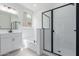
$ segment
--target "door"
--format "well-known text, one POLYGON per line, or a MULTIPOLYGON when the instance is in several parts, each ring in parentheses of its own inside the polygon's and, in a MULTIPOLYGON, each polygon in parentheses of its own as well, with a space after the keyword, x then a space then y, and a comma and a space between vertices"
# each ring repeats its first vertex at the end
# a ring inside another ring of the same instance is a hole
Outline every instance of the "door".
POLYGON ((53 48, 54 53, 55 53, 62 55, 66 55, 64 56, 69 55, 67 56, 73 55, 71 56, 76 55, 76 31, 75 33, 76 27, 76 6, 74 5, 68 5, 54 10, 53 11, 53 22, 54 34, 53 38, 54 36, 53 42, 53 46, 54 50, 53 48))
POLYGON ((43 49, 49 52, 53 51, 50 49, 52 49, 51 44, 51 11, 44 13, 43 14, 43 49))
POLYGON ((18 49, 22 47, 22 33, 12 33, 12 43, 13 41, 14 50, 18 49))

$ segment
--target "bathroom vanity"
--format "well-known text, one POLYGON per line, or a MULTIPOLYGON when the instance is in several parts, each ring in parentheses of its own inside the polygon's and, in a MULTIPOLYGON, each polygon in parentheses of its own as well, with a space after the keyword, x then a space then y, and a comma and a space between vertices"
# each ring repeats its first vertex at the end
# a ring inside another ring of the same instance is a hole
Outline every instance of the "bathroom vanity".
POLYGON ((22 33, 0 33, 0 55, 2 55, 17 49, 21 48, 22 44, 21 45, 22 41, 22 33))
MULTIPOLYGON (((0 10, 0 55, 3 55, 12 51, 18 49, 22 47, 22 33, 17 31, 20 31, 18 28, 19 23, 20 24, 18 16, 18 14, 13 14, 6 11, 6 12, 2 10, 0 10)), ((9 12, 9 7, 8 10, 9 12)), ((7 7, 6 6, 6 8, 7 8, 7 7)), ((17 12, 17 11, 16 10, 16 12, 17 12)))

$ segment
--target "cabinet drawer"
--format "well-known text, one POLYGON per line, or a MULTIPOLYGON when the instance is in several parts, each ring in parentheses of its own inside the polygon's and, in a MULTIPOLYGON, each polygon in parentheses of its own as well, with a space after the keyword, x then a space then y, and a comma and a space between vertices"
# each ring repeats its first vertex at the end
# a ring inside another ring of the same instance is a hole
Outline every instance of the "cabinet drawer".
POLYGON ((9 34, 2 34, 1 33, 0 38, 3 39, 11 38, 11 35, 9 34))
POLYGON ((1 51, 0 49, 0 54, 4 54, 9 52, 13 50, 15 50, 21 47, 22 40, 21 36, 22 38, 22 34, 16 33, 11 33, 7 34, 1 34, 0 36, 1 46, 0 47, 1 51))
POLYGON ((13 37, 22 37, 22 34, 20 33, 13 33, 13 37))

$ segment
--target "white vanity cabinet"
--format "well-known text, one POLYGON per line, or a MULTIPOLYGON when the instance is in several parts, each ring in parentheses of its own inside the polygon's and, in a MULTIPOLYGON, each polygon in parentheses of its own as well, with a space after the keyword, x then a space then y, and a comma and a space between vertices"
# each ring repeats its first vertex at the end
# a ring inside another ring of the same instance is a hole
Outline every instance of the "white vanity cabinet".
POLYGON ((13 43, 14 49, 17 49, 22 47, 22 33, 13 33, 13 35, 11 36, 13 36, 12 40, 15 41, 13 43))
POLYGON ((4 54, 10 51, 11 51, 12 47, 12 45, 11 47, 12 43, 11 39, 12 41, 11 36, 10 34, 0 34, 0 44, 1 42, 0 49, 0 54, 4 54))
POLYGON ((22 37, 21 33, 7 33, 5 34, 0 34, 0 44, 1 42, 0 47, 0 55, 2 55, 12 51, 17 49, 21 48, 22 44, 21 46, 22 40, 21 36, 22 37))

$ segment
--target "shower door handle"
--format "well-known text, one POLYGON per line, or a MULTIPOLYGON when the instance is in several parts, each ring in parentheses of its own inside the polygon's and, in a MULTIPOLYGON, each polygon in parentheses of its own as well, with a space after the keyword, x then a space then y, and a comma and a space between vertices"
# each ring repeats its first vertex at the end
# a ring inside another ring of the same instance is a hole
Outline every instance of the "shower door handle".
POLYGON ((54 30, 53 31, 54 33, 54 30))
POLYGON ((73 30, 76 31, 78 30, 73 30))

